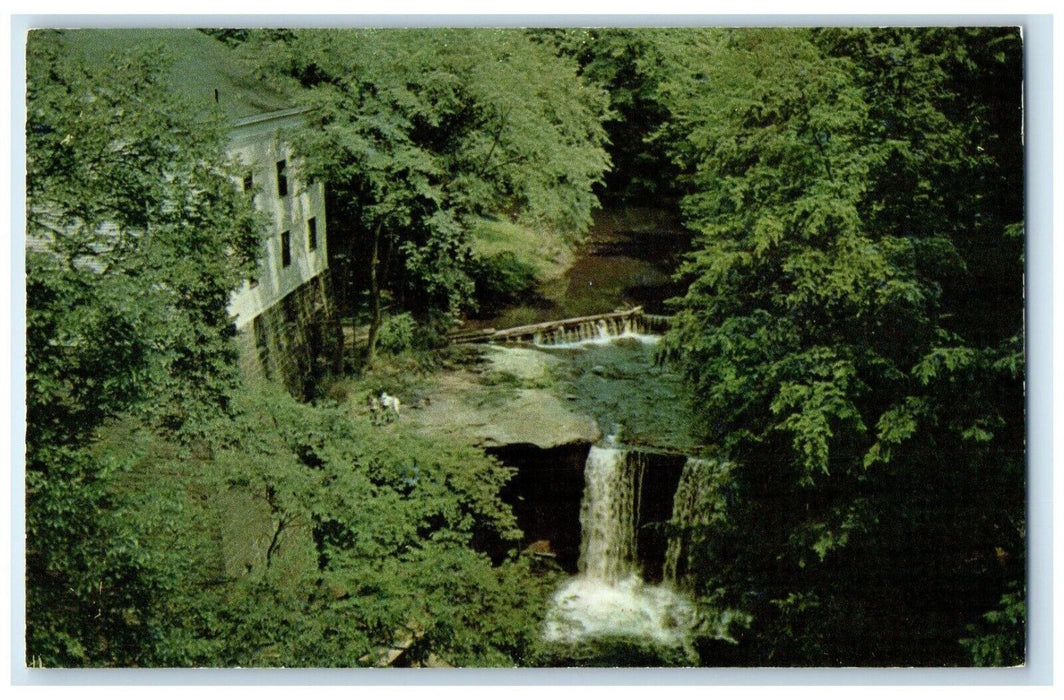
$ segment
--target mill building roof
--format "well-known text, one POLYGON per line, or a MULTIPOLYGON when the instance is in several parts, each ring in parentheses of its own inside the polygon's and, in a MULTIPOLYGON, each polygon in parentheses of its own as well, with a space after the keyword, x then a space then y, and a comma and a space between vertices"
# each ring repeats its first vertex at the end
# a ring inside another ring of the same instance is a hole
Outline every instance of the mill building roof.
POLYGON ((190 28, 114 28, 110 29, 62 29, 63 40, 70 50, 80 53, 88 65, 103 71, 122 53, 131 50, 143 50, 166 55, 173 61, 163 75, 174 92, 205 111, 220 109, 225 119, 236 124, 262 114, 291 109, 297 101, 281 90, 258 79, 252 67, 246 64, 235 51, 220 41, 199 30, 190 28))

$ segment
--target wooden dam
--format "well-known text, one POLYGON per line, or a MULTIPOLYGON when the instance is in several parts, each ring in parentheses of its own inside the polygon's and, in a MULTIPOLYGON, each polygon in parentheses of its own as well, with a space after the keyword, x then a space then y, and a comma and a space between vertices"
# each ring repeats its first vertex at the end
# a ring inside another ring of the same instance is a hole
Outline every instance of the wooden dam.
POLYGON ((461 344, 466 343, 526 344, 553 346, 599 339, 604 339, 636 335, 660 334, 669 328, 670 316, 646 314, 641 306, 600 314, 548 321, 502 329, 491 328, 456 332, 450 336, 452 342, 461 344))

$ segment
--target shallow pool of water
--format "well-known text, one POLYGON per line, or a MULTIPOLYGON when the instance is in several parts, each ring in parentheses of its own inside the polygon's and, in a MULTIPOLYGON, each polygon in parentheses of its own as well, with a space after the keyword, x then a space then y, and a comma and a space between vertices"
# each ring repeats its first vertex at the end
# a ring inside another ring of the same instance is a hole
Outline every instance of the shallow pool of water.
POLYGON ((554 369, 558 392, 570 399, 576 411, 594 417, 604 435, 620 429, 625 443, 675 453, 691 454, 698 442, 692 437, 691 402, 688 389, 682 377, 670 367, 659 362, 657 354, 659 338, 623 337, 601 342, 593 341, 543 350, 567 360, 554 369))
POLYGON ((672 277, 691 242, 691 233, 683 228, 676 216, 664 210, 640 208, 606 209, 597 212, 586 242, 579 250, 575 262, 564 276, 540 286, 536 299, 504 308, 492 317, 469 321, 470 328, 505 328, 551 320, 610 312, 618 308, 640 305, 649 313, 666 313, 665 300, 680 295, 684 290, 672 277))

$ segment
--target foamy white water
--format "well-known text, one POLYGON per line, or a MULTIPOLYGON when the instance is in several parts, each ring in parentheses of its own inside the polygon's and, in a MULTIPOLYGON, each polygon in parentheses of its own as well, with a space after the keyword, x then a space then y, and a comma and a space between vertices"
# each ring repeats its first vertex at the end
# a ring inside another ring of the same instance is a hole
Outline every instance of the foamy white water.
POLYGON ((573 578, 554 594, 544 627, 544 639, 553 642, 575 643, 598 638, 619 637, 631 637, 652 641, 665 646, 681 646, 686 640, 695 621, 694 607, 688 599, 666 587, 646 584, 637 574, 633 573, 621 581, 611 584, 582 575, 573 578))
POLYGON ((556 331, 537 336, 532 344, 538 347, 551 348, 575 348, 607 345, 618 339, 632 339, 644 344, 655 344, 660 341, 661 336, 644 332, 645 324, 636 323, 631 319, 625 319, 619 322, 615 319, 601 319, 594 322, 588 322, 571 329, 556 331))
POLYGON ((570 342, 537 342, 532 345, 539 348, 572 349, 608 345, 620 339, 630 339, 645 345, 657 345, 660 341, 662 336, 629 331, 616 335, 598 336, 570 342))

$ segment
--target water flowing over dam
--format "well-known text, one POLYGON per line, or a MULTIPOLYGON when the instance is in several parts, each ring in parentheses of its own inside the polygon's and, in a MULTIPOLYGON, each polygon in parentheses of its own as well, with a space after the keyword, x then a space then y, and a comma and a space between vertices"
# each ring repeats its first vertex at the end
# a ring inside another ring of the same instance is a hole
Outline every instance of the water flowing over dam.
POLYGON ((607 344, 619 339, 632 339, 652 345, 660 340, 658 333, 668 325, 667 317, 645 315, 638 309, 635 313, 580 320, 540 331, 532 336, 532 343, 539 347, 573 347, 590 344, 607 344))
POLYGON ((589 344, 607 344, 615 340, 632 338, 650 343, 656 342, 669 325, 670 317, 645 313, 641 306, 601 314, 559 319, 501 329, 490 328, 461 331, 452 334, 449 339, 454 343, 482 343, 509 344, 520 343, 540 347, 573 347, 589 344))

